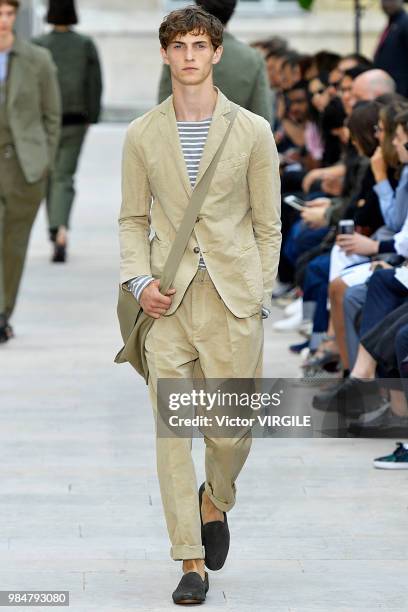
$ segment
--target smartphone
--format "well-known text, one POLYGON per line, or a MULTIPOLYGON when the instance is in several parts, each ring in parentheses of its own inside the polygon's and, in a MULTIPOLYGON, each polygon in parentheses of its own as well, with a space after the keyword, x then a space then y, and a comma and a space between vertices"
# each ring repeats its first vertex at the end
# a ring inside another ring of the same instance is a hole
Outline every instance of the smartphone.
POLYGON ((295 209, 299 211, 302 211, 306 205, 305 201, 297 197, 292 195, 289 195, 284 198, 284 202, 288 205, 295 209))
POLYGON ((340 220, 338 224, 338 234, 354 234, 355 230, 355 225, 353 220, 340 220))

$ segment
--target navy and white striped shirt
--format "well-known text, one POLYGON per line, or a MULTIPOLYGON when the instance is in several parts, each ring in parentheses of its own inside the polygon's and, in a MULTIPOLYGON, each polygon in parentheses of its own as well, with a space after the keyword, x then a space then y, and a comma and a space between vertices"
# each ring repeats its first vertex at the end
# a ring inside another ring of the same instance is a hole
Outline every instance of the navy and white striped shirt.
POLYGON ((192 187, 194 188, 196 181, 202 156, 208 135, 212 119, 210 118, 205 120, 196 122, 194 121, 184 122, 178 121, 177 124, 180 142, 187 169, 188 174, 192 187))

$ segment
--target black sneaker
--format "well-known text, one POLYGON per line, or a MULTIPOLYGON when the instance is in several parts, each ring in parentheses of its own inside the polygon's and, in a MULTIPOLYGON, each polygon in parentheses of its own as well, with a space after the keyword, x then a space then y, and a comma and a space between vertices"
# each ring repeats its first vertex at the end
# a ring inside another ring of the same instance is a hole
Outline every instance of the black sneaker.
POLYGON ((381 469, 408 469, 408 451, 405 447, 402 442, 397 442, 397 447, 395 451, 390 455, 378 458, 374 460, 374 467, 381 469))
POLYGON ((340 381, 342 382, 332 388, 316 395, 313 399, 313 407, 320 410, 325 410, 331 412, 338 412, 346 416, 356 418, 365 413, 375 410, 379 407, 381 400, 378 385, 375 380, 363 380, 350 377, 340 381))
POLYGON ((365 437, 376 437, 385 438, 390 437, 394 438, 399 436, 408 437, 408 417, 400 417, 394 414, 390 408, 388 408, 382 414, 371 420, 360 423, 356 422, 350 424, 347 431, 354 436, 365 437))

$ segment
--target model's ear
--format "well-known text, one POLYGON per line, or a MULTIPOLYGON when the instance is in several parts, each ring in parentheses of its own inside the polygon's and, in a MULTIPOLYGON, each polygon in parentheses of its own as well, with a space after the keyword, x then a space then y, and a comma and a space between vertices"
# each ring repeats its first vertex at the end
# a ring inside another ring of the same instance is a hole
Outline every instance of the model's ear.
POLYGON ((218 64, 221 59, 223 52, 223 46, 219 46, 215 51, 212 63, 215 65, 216 64, 218 64))
POLYGON ((162 47, 161 46, 160 51, 162 57, 163 63, 169 65, 169 61, 167 55, 167 50, 166 50, 162 47))

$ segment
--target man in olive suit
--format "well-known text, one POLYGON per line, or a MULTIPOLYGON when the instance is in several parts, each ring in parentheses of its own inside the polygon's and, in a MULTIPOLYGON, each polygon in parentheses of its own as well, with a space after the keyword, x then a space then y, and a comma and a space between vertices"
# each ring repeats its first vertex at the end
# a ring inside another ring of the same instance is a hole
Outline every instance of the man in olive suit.
POLYGON ((59 91, 55 68, 48 51, 14 37, 13 28, 19 6, 19 0, 0 0, 0 342, 6 342, 13 334, 8 322, 14 308, 24 265, 31 229, 41 202, 45 194, 46 179, 54 161, 60 132, 61 108, 59 91))

